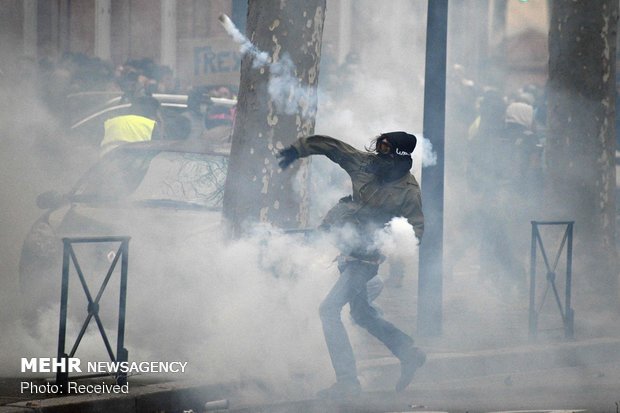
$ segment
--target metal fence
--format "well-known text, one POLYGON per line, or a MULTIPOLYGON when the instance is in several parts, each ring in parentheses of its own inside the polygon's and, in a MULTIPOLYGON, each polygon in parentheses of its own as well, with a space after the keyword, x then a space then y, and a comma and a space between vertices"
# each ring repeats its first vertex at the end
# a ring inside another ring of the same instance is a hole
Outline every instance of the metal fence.
POLYGON ((536 338, 538 333, 538 324, 540 312, 551 288, 561 317, 565 338, 570 339, 574 338, 574 311, 571 306, 573 234, 574 221, 532 221, 530 275, 529 329, 529 338, 536 338), (547 226, 565 226, 564 233, 553 262, 551 262, 541 236, 541 228, 547 226), (546 268, 546 281, 544 290, 537 304, 536 301, 537 254, 539 248, 546 268), (556 284, 558 262, 566 245, 566 260, 564 303, 563 304, 556 284))
MULTIPOLYGON (((70 358, 74 356, 91 320, 95 320, 111 361, 116 362, 128 361, 128 351, 124 347, 128 260, 128 245, 130 237, 123 236, 63 238, 63 254, 60 317, 58 344, 58 360, 70 358), (109 243, 118 241, 120 245, 112 261, 105 277, 95 297, 93 298, 85 277, 74 250, 73 244, 94 243, 109 243), (70 266, 72 262, 87 300, 87 314, 76 340, 68 354, 65 349, 66 339, 68 298, 70 266), (116 354, 114 353, 99 314, 99 303, 119 261, 121 261, 119 306, 118 319, 116 354)), ((68 389, 68 371, 58 371, 56 377, 56 383, 63 389, 68 389)), ((116 378, 117 384, 126 384, 127 377, 125 373, 117 373, 116 378)), ((78 378, 100 377, 100 374, 78 376, 78 378)))

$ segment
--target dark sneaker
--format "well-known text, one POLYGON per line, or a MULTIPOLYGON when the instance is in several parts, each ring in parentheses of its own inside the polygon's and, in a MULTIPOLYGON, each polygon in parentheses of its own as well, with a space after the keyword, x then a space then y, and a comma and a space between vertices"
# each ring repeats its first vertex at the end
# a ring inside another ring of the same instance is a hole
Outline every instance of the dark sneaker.
POLYGON ((426 359, 426 354, 418 348, 411 346, 400 359, 401 363, 401 375, 396 385, 396 392, 401 392, 409 385, 412 380, 417 369, 425 363, 426 359))
POLYGON ((317 393, 317 398, 328 399, 344 399, 357 396, 361 394, 361 387, 358 381, 354 381, 348 382, 337 382, 328 388, 322 390, 317 393))

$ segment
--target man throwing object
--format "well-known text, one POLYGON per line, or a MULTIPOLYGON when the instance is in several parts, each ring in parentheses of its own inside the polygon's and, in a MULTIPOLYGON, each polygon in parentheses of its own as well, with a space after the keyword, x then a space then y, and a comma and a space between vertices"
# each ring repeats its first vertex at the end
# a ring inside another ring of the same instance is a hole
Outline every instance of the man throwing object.
POLYGON ((355 237, 348 237, 339 246, 341 253, 338 258, 339 278, 320 306, 320 314, 325 338, 337 379, 334 385, 317 393, 321 398, 343 398, 357 395, 362 391, 357 376, 355 357, 348 336, 341 319, 341 310, 348 303, 355 322, 381 341, 401 362, 401 375, 396 385, 396 391, 403 391, 412 380, 415 372, 426 360, 425 354, 413 345, 413 339, 388 321, 369 303, 366 283, 377 275, 379 265, 384 258, 376 248, 373 238, 375 231, 382 228, 394 217, 405 217, 412 226, 418 239, 422 237, 424 226, 421 202, 420 188, 414 176, 409 172, 412 166, 411 155, 418 141, 414 135, 399 131, 380 134, 365 151, 360 151, 341 141, 327 136, 316 135, 300 139, 278 153, 280 168, 285 169, 298 158, 314 155, 324 155, 344 169, 352 180, 352 195, 343 198, 328 212, 321 225, 322 229, 336 229, 346 227, 354 231, 355 237))

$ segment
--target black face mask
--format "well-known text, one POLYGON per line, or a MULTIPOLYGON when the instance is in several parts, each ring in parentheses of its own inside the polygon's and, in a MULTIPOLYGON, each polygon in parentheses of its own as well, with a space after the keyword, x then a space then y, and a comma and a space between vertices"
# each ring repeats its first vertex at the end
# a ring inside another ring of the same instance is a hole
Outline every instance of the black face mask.
POLYGON ((391 182, 401 178, 408 173, 412 166, 412 158, 405 156, 386 155, 378 154, 373 161, 372 170, 373 173, 378 176, 380 182, 385 183, 391 182))

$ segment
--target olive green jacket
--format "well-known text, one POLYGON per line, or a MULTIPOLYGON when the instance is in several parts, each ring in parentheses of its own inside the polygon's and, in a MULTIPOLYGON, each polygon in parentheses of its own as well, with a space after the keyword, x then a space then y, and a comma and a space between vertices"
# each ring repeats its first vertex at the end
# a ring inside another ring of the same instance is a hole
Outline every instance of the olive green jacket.
POLYGON ((336 206, 329 211, 323 222, 322 226, 342 225, 348 222, 359 227, 373 223, 382 226, 395 217, 405 217, 412 226, 418 239, 422 238, 424 227, 420 188, 414 176, 410 173, 392 182, 382 183, 372 171, 371 166, 377 154, 358 150, 343 142, 328 136, 315 135, 298 139, 293 145, 301 158, 317 154, 324 155, 344 169, 350 177, 352 182, 352 197, 343 198, 336 206))

